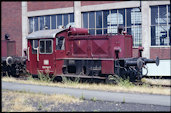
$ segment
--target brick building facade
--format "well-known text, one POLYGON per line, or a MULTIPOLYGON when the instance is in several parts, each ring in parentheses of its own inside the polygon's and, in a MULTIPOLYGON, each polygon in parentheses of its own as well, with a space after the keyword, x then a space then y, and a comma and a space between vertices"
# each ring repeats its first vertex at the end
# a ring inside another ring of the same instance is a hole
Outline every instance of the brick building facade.
POLYGON ((5 36, 5 34, 9 34, 10 38, 10 40, 15 40, 16 42, 16 54, 19 56, 23 55, 22 54, 22 19, 21 10, 22 12, 21 7, 21 2, 2 2, 1 5, 1 40, 4 40, 5 36))

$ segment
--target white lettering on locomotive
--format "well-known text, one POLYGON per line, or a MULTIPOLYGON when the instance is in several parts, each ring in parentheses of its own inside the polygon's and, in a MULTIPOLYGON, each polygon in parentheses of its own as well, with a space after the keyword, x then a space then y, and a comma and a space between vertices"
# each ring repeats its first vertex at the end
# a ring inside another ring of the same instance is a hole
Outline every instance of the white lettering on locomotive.
POLYGON ((46 69, 47 67, 47 69, 52 67, 50 66, 42 66, 42 69, 46 69))

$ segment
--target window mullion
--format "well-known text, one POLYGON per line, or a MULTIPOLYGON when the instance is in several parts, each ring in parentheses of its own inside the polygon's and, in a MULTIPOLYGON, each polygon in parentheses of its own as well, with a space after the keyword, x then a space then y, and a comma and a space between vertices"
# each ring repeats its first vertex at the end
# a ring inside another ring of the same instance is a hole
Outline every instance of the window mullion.
MULTIPOLYGON (((167 36, 168 42, 169 40, 169 32, 168 25, 169 27, 168 23, 168 19, 169 21, 168 16, 168 6, 167 4, 166 9, 167 21, 167 27, 166 25, 167 29, 167 36)), ((169 46, 169 42, 168 43, 169 46)))
MULTIPOLYGON (((109 27, 111 33, 111 18, 110 16, 109 23, 109 27)), ((111 10, 109 10, 109 15, 111 15, 111 10)))
POLYGON ((127 18, 126 20, 127 17, 126 12, 127 10, 125 8, 125 27, 124 25, 125 29, 126 33, 127 31, 127 18))
POLYGON ((44 40, 44 47, 45 51, 44 51, 46 54, 46 40, 44 40))
POLYGON ((70 14, 68 14, 68 25, 70 22, 70 14))
POLYGON ((104 23, 103 20, 104 22, 103 17, 103 10, 102 12, 102 34, 104 34, 104 23))
POLYGON ((82 29, 84 25, 83 24, 83 13, 81 13, 81 27, 82 29))
POLYGON ((44 21, 43 28, 44 30, 45 28, 45 23, 46 25, 45 20, 45 16, 43 16, 44 21))
POLYGON ((88 14, 88 31, 89 29, 89 12, 88 14))
POLYGON ((58 26, 57 21, 57 14, 56 17, 56 29, 58 28, 57 24, 58 26))
POLYGON ((49 30, 52 29, 52 24, 51 26, 52 21, 51 23, 52 19, 51 21, 52 15, 49 15, 49 22, 50 26, 49 24, 49 30))
POLYGON ((119 15, 118 13, 119 11, 117 8, 117 20, 116 18, 117 22, 117 29, 119 25, 118 18, 119 20, 119 18, 118 14, 119 15))
MULTIPOLYGON (((159 5, 158 7, 158 18, 157 22, 158 28, 157 26, 158 30, 157 28, 158 33, 157 31, 158 35, 158 41, 159 39, 159 34, 160 36, 159 29, 159 25, 160 27, 159 22, 159 17, 160 19, 159 10, 159 5)), ((156 36, 156 38, 157 38, 157 37, 156 36)), ((160 46, 160 43, 159 44, 160 46)))
POLYGON ((95 36, 96 34, 96 11, 94 12, 95 18, 94 17, 95 21, 95 26, 94 31, 95 29, 95 36))
POLYGON ((34 16, 33 18, 33 33, 34 31, 34 16))
POLYGON ((38 30, 40 30, 40 17, 38 17, 38 30))
POLYGON ((64 26, 64 15, 62 13, 62 26, 64 26))

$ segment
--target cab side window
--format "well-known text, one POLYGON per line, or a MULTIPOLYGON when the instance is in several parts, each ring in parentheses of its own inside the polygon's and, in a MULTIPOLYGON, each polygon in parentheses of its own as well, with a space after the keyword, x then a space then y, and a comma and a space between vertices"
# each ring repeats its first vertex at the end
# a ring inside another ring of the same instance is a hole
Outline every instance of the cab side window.
POLYGON ((64 45, 65 41, 65 39, 62 35, 61 37, 56 37, 56 50, 64 50, 65 48, 65 43, 64 45))
POLYGON ((33 54, 37 54, 38 41, 39 40, 31 40, 32 53, 33 54))

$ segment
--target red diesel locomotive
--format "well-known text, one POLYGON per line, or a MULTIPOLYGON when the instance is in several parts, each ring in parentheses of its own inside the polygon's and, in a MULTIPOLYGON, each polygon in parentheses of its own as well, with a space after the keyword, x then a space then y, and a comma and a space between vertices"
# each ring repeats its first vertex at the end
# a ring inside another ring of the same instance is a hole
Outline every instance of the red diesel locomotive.
POLYGON ((132 51, 133 43, 132 36, 121 32, 120 29, 118 34, 91 35, 88 34, 88 29, 80 28, 72 28, 70 27, 67 29, 44 30, 33 32, 27 36, 28 43, 27 54, 26 67, 29 72, 34 75, 38 75, 38 71, 44 72, 47 70, 52 74, 56 76, 78 77, 83 78, 90 78, 109 79, 109 75, 130 78, 131 81, 134 81, 142 77, 142 68, 148 63, 156 63, 156 65, 159 65, 159 60, 157 56, 156 60, 151 59, 143 58, 141 54, 142 54, 143 48, 139 47, 139 58, 132 58, 132 51))

